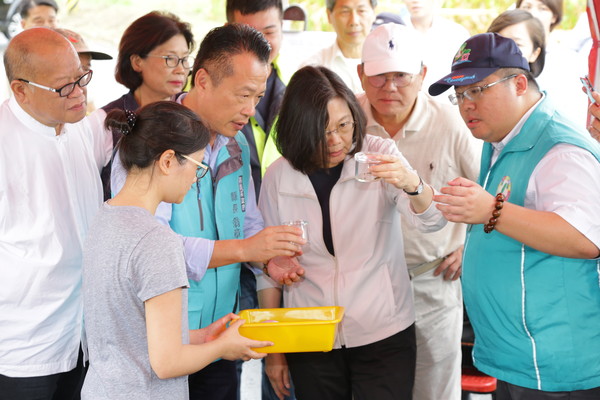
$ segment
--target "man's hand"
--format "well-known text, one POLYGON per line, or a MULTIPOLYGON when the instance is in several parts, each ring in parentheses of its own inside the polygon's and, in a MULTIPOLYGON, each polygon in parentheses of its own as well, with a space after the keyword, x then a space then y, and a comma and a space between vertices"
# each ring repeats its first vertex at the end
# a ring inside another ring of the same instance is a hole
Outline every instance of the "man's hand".
POLYGON ((492 214, 496 202, 495 197, 486 191, 478 184, 465 178, 459 177, 447 183, 451 186, 441 188, 442 195, 435 195, 433 200, 441 204, 435 205, 443 214, 448 221, 475 224, 482 224, 487 223, 492 214))
POLYGON ((453 252, 446 256, 443 262, 438 266, 434 272, 434 276, 439 276, 442 272, 444 273, 443 280, 456 280, 461 277, 462 269, 462 257, 464 246, 462 245, 453 252))
POLYGON ((300 228, 291 226, 282 225, 280 226, 269 226, 252 236, 242 241, 244 248, 244 260, 265 263, 269 260, 275 257, 282 256, 292 257, 301 254, 301 246, 307 242, 302 237, 302 232, 300 228))
POLYGON ((270 260, 267 266, 268 275, 274 280, 280 284, 290 285, 296 282, 300 281, 305 272, 298 262, 296 257, 290 257, 278 256, 270 260))

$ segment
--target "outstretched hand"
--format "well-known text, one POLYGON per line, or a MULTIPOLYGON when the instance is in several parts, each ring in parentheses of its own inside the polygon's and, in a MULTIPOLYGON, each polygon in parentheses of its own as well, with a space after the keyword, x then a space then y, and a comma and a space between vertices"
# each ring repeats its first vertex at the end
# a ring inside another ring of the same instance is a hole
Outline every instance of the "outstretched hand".
POLYGON ((279 284, 291 285, 296 282, 300 281, 305 272, 298 262, 296 257, 277 256, 270 260, 267 266, 268 275, 279 284))
POLYGON ((243 240, 245 255, 244 260, 264 263, 275 257, 282 256, 292 257, 301 254, 301 246, 307 242, 302 238, 302 231, 300 228, 286 225, 269 226, 252 236, 243 240))
POLYGON ((487 223, 492 214, 495 204, 495 197, 486 191, 478 184, 465 178, 460 177, 448 182, 449 186, 441 188, 441 195, 435 195, 433 200, 439 203, 436 206, 448 221, 475 224, 487 223))

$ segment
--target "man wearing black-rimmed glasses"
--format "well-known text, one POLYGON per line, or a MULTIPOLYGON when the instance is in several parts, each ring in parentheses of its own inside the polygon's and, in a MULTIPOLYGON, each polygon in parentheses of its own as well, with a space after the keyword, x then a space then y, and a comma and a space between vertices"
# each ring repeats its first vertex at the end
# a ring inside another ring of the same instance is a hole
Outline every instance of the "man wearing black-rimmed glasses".
POLYGON ((46 28, 32 28, 16 36, 9 44, 4 57, 6 72, 14 96, 0 106, 0 277, 0 399, 78 399, 84 372, 80 347, 82 327, 81 274, 81 245, 89 223, 102 201, 99 168, 103 162, 94 160, 94 147, 88 123, 82 120, 86 113, 86 86, 91 80, 92 72, 84 73, 76 50, 62 35, 46 28))

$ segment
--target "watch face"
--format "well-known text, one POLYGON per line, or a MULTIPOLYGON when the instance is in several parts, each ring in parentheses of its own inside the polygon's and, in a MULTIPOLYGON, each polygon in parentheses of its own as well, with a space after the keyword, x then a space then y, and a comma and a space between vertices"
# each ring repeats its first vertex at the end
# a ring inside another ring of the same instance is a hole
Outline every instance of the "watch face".
POLYGON ((418 195, 422 193, 424 187, 423 184, 422 179, 419 177, 420 180, 418 185, 415 191, 413 192, 409 192, 405 190, 404 190, 406 194, 413 196, 418 195))

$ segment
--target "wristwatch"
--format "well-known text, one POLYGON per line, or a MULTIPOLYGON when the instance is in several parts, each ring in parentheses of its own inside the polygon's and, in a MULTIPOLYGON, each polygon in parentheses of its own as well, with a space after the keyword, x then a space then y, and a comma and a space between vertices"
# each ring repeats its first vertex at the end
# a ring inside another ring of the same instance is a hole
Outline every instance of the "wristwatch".
POLYGON ((403 189, 406 194, 411 196, 415 196, 421 194, 423 191, 424 187, 423 182, 420 176, 419 177, 419 183, 414 192, 409 192, 404 189, 403 189))

